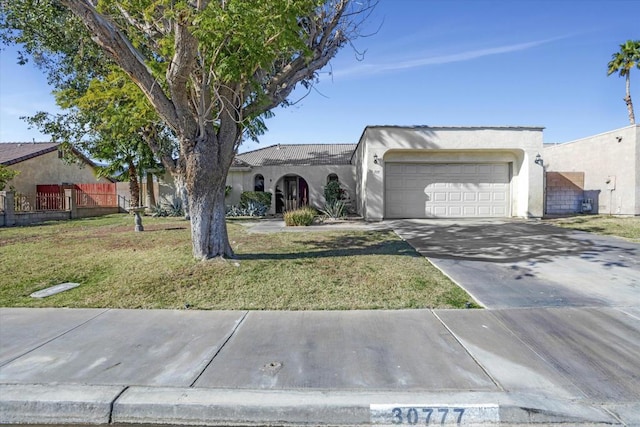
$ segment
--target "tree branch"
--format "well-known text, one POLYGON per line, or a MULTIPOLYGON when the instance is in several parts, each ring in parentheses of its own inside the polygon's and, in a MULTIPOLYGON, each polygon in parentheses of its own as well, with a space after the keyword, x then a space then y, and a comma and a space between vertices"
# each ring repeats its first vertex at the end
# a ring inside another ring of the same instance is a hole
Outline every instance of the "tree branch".
POLYGON ((180 128, 179 116, 174 105, 157 83, 150 69, 146 66, 144 58, 132 45, 126 36, 122 34, 113 21, 98 12, 89 0, 61 0, 62 4, 74 13, 84 24, 92 35, 92 39, 101 47, 114 62, 118 64, 141 89, 166 123, 176 131, 180 128))

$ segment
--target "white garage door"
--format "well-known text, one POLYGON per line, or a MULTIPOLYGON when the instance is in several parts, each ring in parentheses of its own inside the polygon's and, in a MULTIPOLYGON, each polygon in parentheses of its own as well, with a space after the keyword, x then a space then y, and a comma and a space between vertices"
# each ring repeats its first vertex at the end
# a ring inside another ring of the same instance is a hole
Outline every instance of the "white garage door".
POLYGON ((510 180, 509 165, 505 163, 416 164, 402 163, 385 163, 385 218, 471 217, 510 217, 510 180))

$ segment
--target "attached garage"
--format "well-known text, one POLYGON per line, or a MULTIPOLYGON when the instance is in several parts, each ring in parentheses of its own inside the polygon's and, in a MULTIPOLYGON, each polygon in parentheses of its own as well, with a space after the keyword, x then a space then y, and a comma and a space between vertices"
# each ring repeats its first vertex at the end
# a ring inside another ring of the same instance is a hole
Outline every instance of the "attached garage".
POLYGON ((356 170, 356 210, 368 221, 409 218, 522 218, 541 217, 543 209, 543 188, 542 127, 491 127, 368 126, 362 134, 351 160, 356 170))
POLYGON ((385 190, 385 218, 506 217, 511 216, 510 202, 511 198, 511 170, 509 163, 389 163, 385 164, 384 176, 385 190))

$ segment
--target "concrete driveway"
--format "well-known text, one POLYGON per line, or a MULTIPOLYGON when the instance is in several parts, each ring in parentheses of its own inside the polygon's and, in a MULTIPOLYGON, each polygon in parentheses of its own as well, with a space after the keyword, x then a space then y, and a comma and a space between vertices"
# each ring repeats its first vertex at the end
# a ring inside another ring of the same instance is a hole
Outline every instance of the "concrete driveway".
POLYGON ((389 225, 404 239, 487 308, 566 307, 640 307, 640 245, 620 239, 565 229, 535 221, 507 220, 440 220, 393 220, 389 225))

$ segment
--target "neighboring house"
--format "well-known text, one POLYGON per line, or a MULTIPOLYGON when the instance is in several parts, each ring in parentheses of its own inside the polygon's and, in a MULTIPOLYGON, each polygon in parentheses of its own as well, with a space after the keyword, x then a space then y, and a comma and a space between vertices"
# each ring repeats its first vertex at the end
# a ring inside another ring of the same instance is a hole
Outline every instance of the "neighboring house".
POLYGON ((270 213, 277 213, 306 204, 319 208, 324 205, 324 189, 328 181, 337 180, 345 191, 345 196, 353 212, 370 221, 395 218, 464 217, 539 217, 543 216, 543 168, 534 162, 542 150, 542 127, 434 127, 368 126, 357 144, 311 144, 275 145, 236 155, 226 182, 232 189, 226 201, 229 205, 239 203, 243 191, 267 191, 274 195, 270 213))
POLYGON ((0 143, 0 164, 20 172, 15 178, 8 182, 7 188, 14 188, 17 193, 28 194, 35 194, 37 185, 84 183, 99 182, 106 183, 113 182, 105 178, 96 179, 95 170, 95 164, 77 151, 73 151, 80 161, 72 163, 63 160, 58 143, 0 143))
POLYGON ((640 125, 633 125, 597 135, 557 145, 547 144, 544 148, 543 157, 547 173, 547 181, 554 180, 561 189, 547 186, 547 212, 562 214, 581 212, 621 215, 640 215, 640 125), (582 201, 587 201, 583 208, 582 201))

